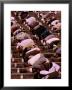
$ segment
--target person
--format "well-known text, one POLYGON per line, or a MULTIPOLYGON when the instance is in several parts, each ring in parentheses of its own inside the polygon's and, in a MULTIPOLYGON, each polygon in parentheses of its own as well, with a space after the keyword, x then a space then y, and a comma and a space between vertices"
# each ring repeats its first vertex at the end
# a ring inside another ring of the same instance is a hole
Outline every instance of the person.
POLYGON ((28 47, 33 47, 35 44, 33 40, 31 39, 26 39, 24 40, 20 41, 22 42, 18 42, 16 48, 19 49, 17 48, 22 48, 23 50, 28 47))
POLYGON ((52 26, 51 27, 51 31, 54 32, 60 32, 61 30, 61 24, 60 20, 59 20, 55 18, 51 19, 50 19, 48 23, 48 25, 52 26))
POLYGON ((46 45, 51 44, 55 42, 58 42, 59 40, 59 38, 52 34, 50 32, 46 27, 42 25, 37 21, 35 17, 30 17, 26 19, 26 22, 28 26, 32 29, 32 34, 37 35, 35 36, 39 37, 39 39, 43 45, 45 45, 48 44, 46 45))
POLYGON ((49 78, 53 79, 51 78, 57 78, 59 74, 60 70, 60 66, 54 62, 49 62, 44 64, 45 66, 45 70, 41 70, 40 73, 40 74, 42 77, 42 79, 49 79, 47 78, 51 79, 49 78))
POLYGON ((28 64, 32 65, 32 69, 30 66, 30 72, 34 73, 34 79, 43 79, 54 78, 58 78, 58 77, 60 70, 60 66, 54 62, 52 62, 46 58, 45 58, 43 54, 40 53, 34 56, 28 60, 28 64))
POLYGON ((29 71, 33 73, 34 73, 34 79, 38 79, 41 78, 39 73, 41 69, 42 71, 44 68, 44 67, 43 63, 48 62, 50 61, 41 53, 39 53, 33 56, 28 60, 28 64, 32 66, 33 67, 30 67, 29 71))
POLYGON ((60 66, 54 62, 49 62, 51 61, 47 62, 46 62, 41 65, 43 66, 37 67, 33 67, 33 72, 35 72, 36 72, 35 77, 37 77, 43 79, 49 79, 47 78, 52 79, 56 78, 54 79, 58 78, 60 70, 60 66), (37 71, 35 71, 35 70, 36 70, 37 71))
POLYGON ((48 62, 48 59, 45 57, 44 56, 42 53, 39 53, 35 55, 28 60, 28 64, 33 65, 31 66, 36 67, 40 64, 44 62, 48 62))
POLYGON ((38 55, 36 54, 40 53, 40 49, 37 47, 33 47, 31 48, 25 48, 22 53, 22 56, 24 60, 24 62, 26 62, 35 55, 38 55))
POLYGON ((24 32, 20 29, 17 29, 13 34, 16 40, 21 41, 27 39, 31 39, 30 35, 28 33, 24 32))

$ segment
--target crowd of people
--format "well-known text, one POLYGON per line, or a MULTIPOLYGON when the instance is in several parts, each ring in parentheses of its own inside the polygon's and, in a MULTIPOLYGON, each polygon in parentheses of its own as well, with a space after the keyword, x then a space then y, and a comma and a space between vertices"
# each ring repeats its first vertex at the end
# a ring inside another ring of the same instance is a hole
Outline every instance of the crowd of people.
MULTIPOLYGON (((53 56, 57 58, 57 57, 61 57, 61 12, 59 11, 11 11, 11 46, 15 46, 16 51, 20 54, 21 58, 23 58, 24 62, 24 63, 27 67, 31 67, 27 69, 26 68, 27 72, 33 73, 34 75, 33 79, 60 79, 61 77, 61 66, 55 62, 55 59, 53 62, 53 56), (52 56, 46 57, 46 56, 42 50, 42 47, 47 50, 46 53, 53 52, 55 52, 56 53, 52 56)), ((11 49, 11 55, 13 59, 13 52, 11 49)))

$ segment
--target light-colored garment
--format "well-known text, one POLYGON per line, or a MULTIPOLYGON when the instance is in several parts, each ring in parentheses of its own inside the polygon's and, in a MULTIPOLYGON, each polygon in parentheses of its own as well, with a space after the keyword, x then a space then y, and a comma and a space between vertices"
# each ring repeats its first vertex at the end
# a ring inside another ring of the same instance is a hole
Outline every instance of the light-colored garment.
POLYGON ((52 38, 46 41, 47 44, 50 44, 54 42, 59 41, 59 38, 53 37, 55 38, 52 38))
POLYGON ((34 17, 28 17, 30 18, 26 19, 27 24, 30 25, 34 25, 32 24, 36 22, 36 18, 34 17))
POLYGON ((17 44, 17 48, 22 47, 24 49, 28 47, 30 47, 30 48, 34 46, 32 45, 35 45, 34 41, 31 39, 25 39, 27 40, 22 40, 21 42, 17 44))
POLYGON ((59 65, 54 62, 52 62, 52 66, 48 71, 44 70, 40 71, 40 74, 43 75, 47 75, 56 71, 59 71, 60 67, 59 65))
POLYGON ((32 49, 26 52, 26 55, 28 55, 36 53, 36 54, 40 52, 40 50, 37 46, 36 48, 32 48, 32 49))
POLYGON ((44 55, 40 53, 38 54, 37 54, 30 59, 28 60, 28 64, 32 65, 33 67, 37 67, 39 65, 44 62, 47 62, 49 60, 43 56, 44 55))
POLYGON ((29 34, 23 32, 19 32, 21 33, 16 34, 15 37, 17 40, 29 39, 30 39, 30 38, 29 34))
POLYGON ((55 35, 50 35, 46 37, 45 40, 47 44, 50 44, 56 41, 59 41, 59 37, 58 39, 55 35))

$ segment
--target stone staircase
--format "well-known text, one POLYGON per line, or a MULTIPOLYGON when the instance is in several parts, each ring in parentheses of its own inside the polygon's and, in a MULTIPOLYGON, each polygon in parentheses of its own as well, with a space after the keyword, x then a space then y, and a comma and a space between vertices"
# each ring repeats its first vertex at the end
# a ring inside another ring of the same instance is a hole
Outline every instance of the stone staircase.
MULTIPOLYGON (((30 67, 31 66, 27 67, 29 66, 25 64, 24 61, 18 52, 16 51, 15 46, 12 46, 13 57, 11 61, 11 78, 14 79, 33 79, 33 75, 35 74, 27 72, 26 69, 30 67)), ((42 52, 46 58, 47 58, 53 62, 54 62, 61 66, 61 57, 60 56, 56 57, 55 55, 56 53, 51 49, 50 48, 48 53, 48 50, 43 47, 44 46, 38 46, 41 48, 42 52)))
MULTIPOLYGON (((33 79, 34 78, 34 74, 27 71, 26 69, 27 69, 31 66, 28 66, 25 62, 24 64, 24 60, 22 58, 21 54, 16 51, 16 46, 14 42, 14 46, 12 43, 11 48, 12 55, 11 64, 11 79, 33 79)), ((34 40, 37 45, 41 50, 41 51, 44 55, 45 57, 54 62, 61 66, 61 56, 57 56, 55 50, 47 48, 49 47, 47 46, 42 46, 40 42, 38 41, 36 41, 34 40)), ((54 34, 56 35, 60 38, 60 33, 59 34, 57 33, 54 34), (59 36, 58 36, 58 35, 59 35, 59 36)), ((26 28, 23 26, 26 30, 27 29, 26 32, 31 33, 27 31, 28 29, 29 28, 26 28)), ((59 42, 57 46, 60 46, 60 42, 59 42)), ((31 36, 32 38, 32 35, 31 36)), ((60 77, 61 79, 61 76, 60 77)))

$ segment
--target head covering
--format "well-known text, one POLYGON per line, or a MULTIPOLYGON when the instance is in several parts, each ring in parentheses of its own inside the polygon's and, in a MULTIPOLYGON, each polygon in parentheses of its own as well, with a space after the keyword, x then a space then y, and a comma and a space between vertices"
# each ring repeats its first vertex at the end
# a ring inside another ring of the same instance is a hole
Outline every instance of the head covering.
POLYGON ((26 19, 26 21, 29 26, 34 25, 32 24, 36 22, 36 18, 34 17, 28 17, 30 18, 26 19))

